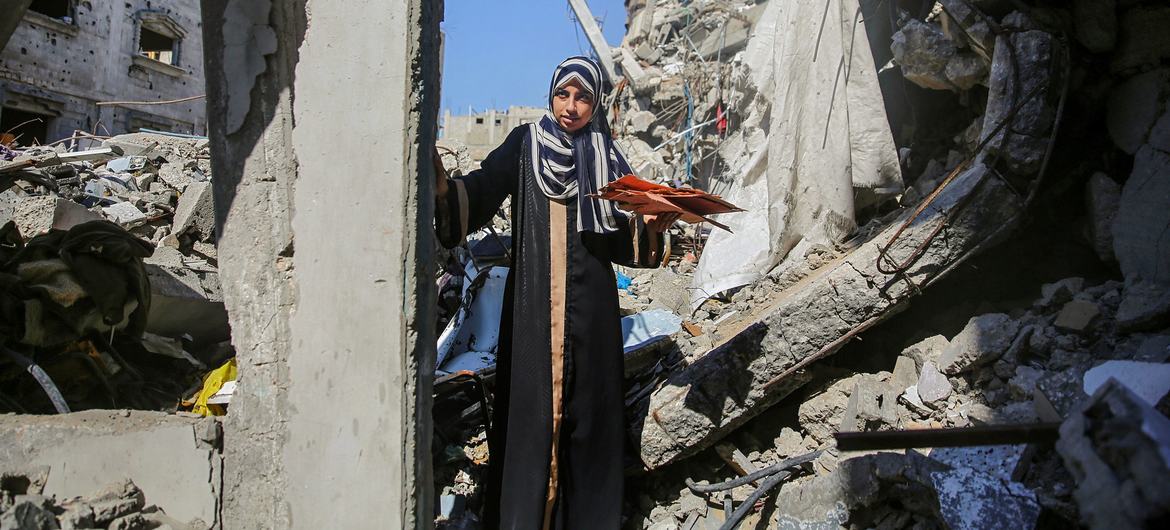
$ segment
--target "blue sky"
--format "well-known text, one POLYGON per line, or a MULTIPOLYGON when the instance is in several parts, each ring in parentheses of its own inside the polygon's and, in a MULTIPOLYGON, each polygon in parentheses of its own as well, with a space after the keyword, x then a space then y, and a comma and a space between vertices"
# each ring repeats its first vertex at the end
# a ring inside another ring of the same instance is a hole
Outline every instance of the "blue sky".
MULTIPOLYGON (((564 58, 582 53, 591 54, 591 49, 584 33, 572 18, 567 0, 446 0, 444 22, 445 42, 441 105, 456 114, 467 114, 469 104, 478 112, 490 108, 505 109, 510 105, 545 106, 548 81, 555 66, 564 58)), ((595 18, 604 19, 603 31, 610 45, 618 44, 624 34, 625 13, 623 0, 587 0, 595 18)))

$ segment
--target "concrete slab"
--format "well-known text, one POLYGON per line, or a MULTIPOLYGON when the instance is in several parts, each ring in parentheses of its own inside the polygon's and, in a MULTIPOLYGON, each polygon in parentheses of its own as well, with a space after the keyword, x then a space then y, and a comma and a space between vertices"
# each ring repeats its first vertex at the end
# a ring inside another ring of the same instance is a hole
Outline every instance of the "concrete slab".
POLYGON ((43 493, 61 498, 89 495, 122 478, 129 478, 145 492, 147 503, 158 505, 171 517, 187 522, 197 519, 208 525, 216 524, 219 505, 219 482, 211 479, 220 473, 221 458, 213 446, 199 439, 211 419, 180 417, 159 412, 92 410, 53 416, 0 415, 0 470, 13 471, 49 469, 43 493))
POLYGON ((1083 389, 1086 394, 1092 395, 1110 379, 1115 379, 1125 386, 1153 407, 1170 391, 1170 364, 1133 361, 1116 360, 1108 361, 1085 372, 1083 389))

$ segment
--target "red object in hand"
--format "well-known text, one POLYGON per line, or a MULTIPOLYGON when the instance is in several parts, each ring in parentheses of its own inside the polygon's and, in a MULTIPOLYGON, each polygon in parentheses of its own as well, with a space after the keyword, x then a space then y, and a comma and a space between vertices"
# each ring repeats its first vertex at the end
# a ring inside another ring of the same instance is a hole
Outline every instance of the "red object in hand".
POLYGON ((627 175, 599 189, 594 197, 617 202, 623 210, 643 215, 654 215, 671 212, 681 214, 680 220, 690 223, 708 222, 730 232, 731 230, 725 225, 710 219, 710 215, 740 211, 744 210, 731 204, 719 197, 694 188, 673 188, 643 180, 633 175, 627 175))

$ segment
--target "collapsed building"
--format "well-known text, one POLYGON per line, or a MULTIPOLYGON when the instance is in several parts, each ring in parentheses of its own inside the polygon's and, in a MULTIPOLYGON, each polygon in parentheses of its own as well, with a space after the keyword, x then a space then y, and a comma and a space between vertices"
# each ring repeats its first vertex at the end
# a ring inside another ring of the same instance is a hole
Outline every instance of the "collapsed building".
POLYGON ((6 20, 0 35, 10 34, 12 44, 0 51, 0 132, 14 135, 23 145, 46 144, 74 136, 78 130, 105 137, 145 129, 199 135, 206 133, 205 105, 199 97, 204 93, 203 52, 198 3, 167 0, 135 0, 117 3, 70 0, 15 0, 15 5, 5 7, 13 14, 23 12, 23 16, 6 20))
MULTIPOLYGON (((1017 527, 1149 527, 1165 519, 1170 349, 1166 232, 1170 199, 1169 40, 1158 30, 1170 11, 1157 2, 1040 2, 720 1, 630 0, 627 37, 613 50, 601 40, 582 1, 570 2, 619 89, 610 117, 621 145, 642 178, 713 191, 748 211, 718 217, 729 232, 703 224, 673 227, 670 256, 659 270, 618 270, 626 344, 629 464, 627 528, 1017 527)), ((436 140, 440 5, 387 1, 356 22, 340 3, 204 1, 210 113, 208 140, 140 135, 50 149, 14 149, 0 174, 18 184, 12 207, 41 215, 18 233, 64 237, 57 210, 100 216, 154 251, 142 268, 168 258, 172 275, 206 281, 214 268, 231 325, 231 342, 202 350, 183 337, 176 348, 208 367, 233 353, 240 371, 228 414, 220 419, 173 412, 173 403, 145 403, 133 411, 101 402, 69 415, 3 415, 0 523, 121 528, 476 527, 482 468, 491 452, 482 433, 491 398, 495 309, 509 257, 505 215, 453 253, 437 253, 430 235, 430 152, 436 140), (395 34, 377 65, 337 56, 333 47, 367 42, 395 34), (390 87, 404 105, 359 105, 370 86, 390 87), (180 205, 193 200, 202 214, 181 223, 180 205), (369 144, 330 140, 357 134, 369 144), (54 211, 26 207, 35 197, 54 211)), ((49 356, 39 350, 10 372, 48 413, 54 402, 32 374, 49 356)), ((91 317, 101 335, 149 343, 149 334, 91 317)), ((466 147, 444 148, 444 166, 465 173, 476 166, 466 147)), ((124 364, 166 356, 147 350, 124 364)), ((150 274, 151 312, 159 290, 150 274)))

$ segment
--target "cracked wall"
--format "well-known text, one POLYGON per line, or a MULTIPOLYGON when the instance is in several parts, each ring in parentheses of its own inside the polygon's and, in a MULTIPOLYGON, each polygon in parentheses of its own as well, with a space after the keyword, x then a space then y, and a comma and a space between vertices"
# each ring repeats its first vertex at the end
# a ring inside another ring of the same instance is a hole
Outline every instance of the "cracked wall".
POLYGON ((379 0, 341 3, 312 0, 277 1, 243 10, 235 0, 204 0, 209 102, 222 282, 240 367, 239 386, 225 425, 225 518, 227 528, 402 528, 425 524, 414 516, 429 513, 429 392, 430 378, 416 369, 433 363, 433 330, 428 318, 435 302, 418 255, 430 255, 429 220, 432 216, 430 194, 429 153, 433 147, 438 97, 438 23, 443 7, 430 2, 379 0), (377 50, 380 62, 335 52, 338 45, 377 50), (230 29, 248 26, 254 35, 273 35, 276 39, 243 39, 230 29))

